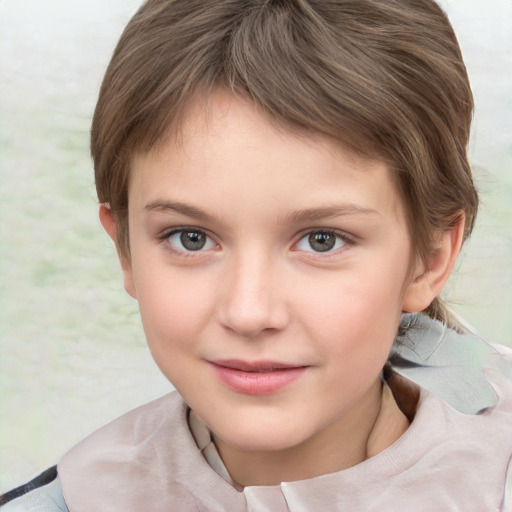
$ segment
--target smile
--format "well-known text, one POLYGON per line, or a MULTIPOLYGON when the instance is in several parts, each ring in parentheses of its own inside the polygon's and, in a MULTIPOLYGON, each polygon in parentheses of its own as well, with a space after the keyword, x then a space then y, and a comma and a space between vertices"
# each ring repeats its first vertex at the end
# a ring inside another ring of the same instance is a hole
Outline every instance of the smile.
POLYGON ((236 360, 210 361, 218 379, 226 386, 235 392, 252 395, 266 395, 278 392, 299 378, 306 370, 308 366, 296 366, 277 362, 265 361, 252 363, 236 360))

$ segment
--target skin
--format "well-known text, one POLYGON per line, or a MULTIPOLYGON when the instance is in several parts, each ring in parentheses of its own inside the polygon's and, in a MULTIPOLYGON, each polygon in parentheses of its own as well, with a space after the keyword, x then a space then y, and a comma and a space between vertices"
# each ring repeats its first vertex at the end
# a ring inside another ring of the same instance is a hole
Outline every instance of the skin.
MULTIPOLYGON (((156 363, 194 411, 211 428, 220 454, 233 479, 241 485, 269 485, 316 476, 350 467, 367 458, 367 443, 381 406, 380 374, 394 339, 402 311, 421 311, 441 289, 451 270, 460 245, 461 227, 443 235, 429 265, 414 265, 410 281, 412 254, 405 213, 386 166, 380 161, 355 157, 332 139, 319 135, 299 135, 268 121, 253 104, 219 90, 208 99, 206 115, 204 102, 192 104, 186 115, 180 144, 169 138, 149 153, 134 157, 129 195, 130 259, 121 257, 126 289, 138 301, 148 344, 156 363), (305 367, 299 378, 272 394, 251 395, 234 391, 220 381, 211 361, 233 358, 251 363, 264 360, 305 367), (186 251, 177 229, 206 233, 208 239, 202 250, 186 251), (334 249, 318 253, 308 240, 311 232, 336 237, 334 249)), ((106 231, 116 240, 116 227, 109 209, 102 207, 99 214, 106 231)), ((387 447, 403 432, 385 436, 387 447)))

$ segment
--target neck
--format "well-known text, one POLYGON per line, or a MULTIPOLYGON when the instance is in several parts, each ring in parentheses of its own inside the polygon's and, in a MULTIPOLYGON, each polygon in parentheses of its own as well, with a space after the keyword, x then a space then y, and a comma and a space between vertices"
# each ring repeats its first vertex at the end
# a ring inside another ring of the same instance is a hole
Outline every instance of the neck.
POLYGON ((277 485, 285 481, 303 480, 349 468, 378 453, 394 442, 404 432, 408 424, 395 417, 403 416, 392 399, 395 409, 388 407, 389 397, 385 400, 387 410, 381 411, 383 393, 378 379, 356 404, 341 417, 324 429, 300 444, 283 450, 262 452, 240 450, 227 444, 215 436, 215 443, 219 453, 232 479, 241 487, 259 485, 277 485), (384 413, 387 420, 393 418, 393 432, 386 433, 386 427, 378 419, 384 413), (375 425, 381 425, 377 434, 373 431, 375 425))

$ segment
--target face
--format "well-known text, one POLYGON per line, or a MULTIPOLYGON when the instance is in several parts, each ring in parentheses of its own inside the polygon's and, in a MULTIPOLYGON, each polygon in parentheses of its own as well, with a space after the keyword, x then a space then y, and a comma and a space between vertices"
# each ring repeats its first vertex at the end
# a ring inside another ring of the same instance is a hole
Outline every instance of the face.
POLYGON ((158 149, 135 158, 129 196, 130 263, 124 266, 127 291, 137 298, 149 347, 157 364, 187 402, 222 441, 242 450, 280 450, 304 444, 345 421, 375 386, 395 336, 402 311, 411 252, 405 215, 385 164, 355 157, 328 137, 299 135, 273 125, 251 104, 218 91, 209 99, 207 116, 202 105, 191 106, 186 116, 181 143, 163 143, 158 149))

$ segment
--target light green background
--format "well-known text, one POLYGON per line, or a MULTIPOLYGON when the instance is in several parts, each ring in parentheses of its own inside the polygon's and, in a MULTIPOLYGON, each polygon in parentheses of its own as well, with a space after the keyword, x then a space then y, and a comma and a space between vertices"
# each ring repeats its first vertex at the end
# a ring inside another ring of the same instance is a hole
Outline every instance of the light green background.
MULTIPOLYGON (((56 462, 65 449, 98 426, 140 403, 160 395, 170 388, 149 358, 134 302, 124 294, 113 248, 100 229, 87 144, 90 119, 101 76, 120 31, 139 3, 135 0, 1 0, 0 5, 0 441, 0 492, 26 480, 56 462)), ((482 211, 476 231, 462 258, 457 277, 449 285, 447 295, 456 309, 490 339, 512 343, 512 40, 512 2, 508 0, 453 0, 443 2, 451 15, 463 49, 473 85, 477 106, 471 153, 482 195, 482 211)))

